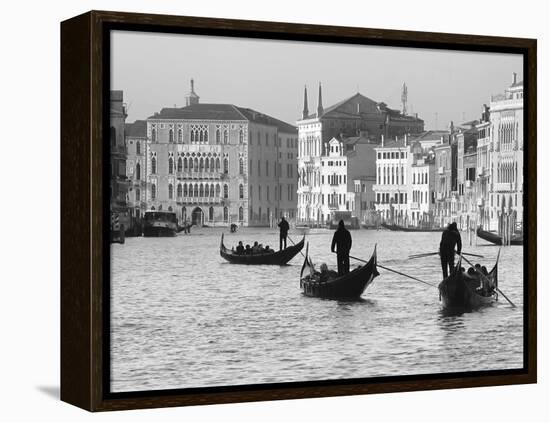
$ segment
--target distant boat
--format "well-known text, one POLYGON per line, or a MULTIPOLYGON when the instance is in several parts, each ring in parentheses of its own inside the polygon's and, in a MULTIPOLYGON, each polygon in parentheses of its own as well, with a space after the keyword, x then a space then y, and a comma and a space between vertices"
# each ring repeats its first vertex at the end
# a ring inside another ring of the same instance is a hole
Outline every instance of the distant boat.
POLYGON ((243 254, 238 254, 224 246, 224 234, 222 234, 220 245, 220 255, 226 260, 231 263, 238 264, 261 265, 285 265, 302 250, 305 242, 305 236, 295 245, 290 246, 286 249, 269 253, 243 254))
POLYGON ((494 266, 495 267, 484 277, 471 277, 466 273, 460 271, 462 260, 461 256, 452 275, 442 281, 438 287, 444 308, 453 309, 474 310, 491 304, 497 300, 498 276, 498 263, 500 251, 494 266))
POLYGON ((158 211, 152 210, 150 211, 146 211, 144 215, 143 226, 143 237, 172 237, 177 235, 178 228, 176 213, 168 211, 158 211))
MULTIPOLYGON (((495 232, 483 230, 481 227, 478 227, 477 232, 477 236, 483 239, 496 245, 502 245, 502 237, 495 232)), ((513 234, 510 241, 510 245, 523 245, 523 234, 519 234, 515 233, 517 234, 513 234)))
POLYGON ((359 299, 363 293, 367 288, 379 274, 377 270, 377 256, 375 247, 374 251, 368 263, 355 269, 346 275, 329 279, 325 281, 321 281, 319 275, 313 272, 313 266, 306 250, 306 254, 300 277, 300 286, 305 296, 333 299, 346 299, 348 300, 359 299))
POLYGON ((427 227, 406 227, 398 225, 392 224, 381 223, 381 226, 386 229, 393 231, 416 232, 440 232, 444 229, 439 228, 427 227))

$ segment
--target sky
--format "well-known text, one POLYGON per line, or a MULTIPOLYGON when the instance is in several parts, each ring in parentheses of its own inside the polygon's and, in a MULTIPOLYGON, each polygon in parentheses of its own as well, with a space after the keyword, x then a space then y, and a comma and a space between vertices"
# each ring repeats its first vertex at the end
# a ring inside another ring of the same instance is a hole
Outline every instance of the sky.
POLYGON ((189 90, 191 77, 195 82, 195 91, 200 97, 200 103, 228 103, 257 110, 292 124, 302 115, 304 85, 308 88, 309 111, 313 112, 317 110, 318 84, 322 84, 323 107, 327 107, 359 92, 377 102, 385 102, 390 108, 401 109, 401 93, 403 82, 408 86, 408 111, 425 120, 425 129, 445 129, 452 120, 455 124, 479 118, 484 104, 488 104, 492 95, 500 93, 513 82, 513 72, 518 73, 518 80, 522 79, 523 59, 521 55, 440 50, 283 41, 122 31, 113 31, 111 35, 111 89, 123 90, 128 110, 127 122, 147 118, 164 107, 185 107, 185 97, 189 90))

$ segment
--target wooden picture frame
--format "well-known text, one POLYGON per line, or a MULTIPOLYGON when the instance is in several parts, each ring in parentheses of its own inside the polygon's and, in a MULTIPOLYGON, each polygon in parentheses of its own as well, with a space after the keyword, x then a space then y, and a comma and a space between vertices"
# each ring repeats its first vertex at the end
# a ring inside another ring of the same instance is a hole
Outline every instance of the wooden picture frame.
POLYGON ((99 11, 92 11, 61 23, 61 400, 90 411, 97 411, 317 397, 534 383, 537 375, 536 302, 537 294, 536 275, 536 141, 537 77, 536 40, 528 39, 327 26, 99 11), (109 89, 109 79, 106 74, 110 49, 108 34, 113 29, 268 39, 310 41, 335 43, 512 53, 522 54, 524 58, 524 79, 526 98, 524 103, 525 129, 525 218, 524 275, 524 368, 520 370, 454 373, 435 375, 379 377, 367 379, 210 388, 119 394, 109 392, 108 373, 109 338, 106 333, 110 299, 108 289, 109 270, 105 252, 109 250, 108 229, 109 213, 103 205, 108 191, 106 163, 109 159, 107 144, 101 141, 108 138, 108 103, 105 96, 109 89))

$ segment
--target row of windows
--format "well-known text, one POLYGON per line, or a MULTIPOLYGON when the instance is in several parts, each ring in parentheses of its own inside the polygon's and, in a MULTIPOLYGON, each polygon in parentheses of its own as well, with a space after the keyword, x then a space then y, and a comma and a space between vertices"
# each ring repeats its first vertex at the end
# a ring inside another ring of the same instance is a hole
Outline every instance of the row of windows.
POLYGON ((379 204, 387 204, 391 202, 391 203, 396 204, 406 204, 407 202, 407 193, 395 193, 392 195, 389 193, 377 193, 376 196, 376 202, 379 204))
MULTIPOLYGON (((189 184, 177 184, 177 198, 186 197, 198 197, 202 198, 207 197, 207 198, 220 197, 221 188, 219 184, 205 184, 201 183, 189 184)), ((158 192, 157 191, 157 186, 154 182, 151 186, 151 198, 153 201, 157 199, 158 192)), ((168 185, 168 200, 174 200, 174 185, 170 183, 168 185)), ((228 184, 223 184, 223 198, 228 199, 228 184)), ((240 198, 244 198, 244 189, 241 184, 239 187, 240 198)))
MULTIPOLYGON (((220 159, 209 158, 190 158, 184 157, 183 160, 180 156, 177 161, 177 172, 220 172, 220 159)), ((154 155, 151 159, 151 174, 157 174, 158 169, 157 164, 157 159, 154 155)), ((174 158, 169 156, 168 163, 168 174, 174 174, 174 158)), ((223 173, 227 174, 229 171, 229 160, 225 157, 223 160, 223 173)), ((239 161, 239 174, 244 174, 244 159, 240 158, 239 161)), ((139 180, 141 178, 135 178, 139 180)))
MULTIPOLYGON (((327 166, 346 166, 346 162, 345 160, 343 161, 327 161, 327 166)), ((325 162, 323 160, 321 163, 322 166, 325 166, 325 162)))
POLYGON ((416 172, 412 174, 412 183, 415 184, 428 184, 428 174, 427 172, 417 173, 416 172))
POLYGON ((402 185, 405 184, 405 170, 403 166, 397 167, 387 167, 377 168, 377 183, 380 184, 402 185))
POLYGON ((407 152, 406 152, 400 151, 402 152, 378 152, 377 155, 377 159, 400 159, 398 158, 405 159, 407 156, 407 152))

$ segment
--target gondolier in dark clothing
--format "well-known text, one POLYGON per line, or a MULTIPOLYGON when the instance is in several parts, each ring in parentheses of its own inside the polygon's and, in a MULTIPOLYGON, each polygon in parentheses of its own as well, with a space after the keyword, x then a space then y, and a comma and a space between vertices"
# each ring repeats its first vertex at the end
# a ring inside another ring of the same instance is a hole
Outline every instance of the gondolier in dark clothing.
POLYGON ((332 252, 335 252, 335 248, 336 246, 337 259, 338 271, 338 275, 341 276, 349 273, 350 262, 349 261, 349 254, 352 244, 352 240, 350 232, 346 228, 343 220, 339 221, 338 228, 335 232, 332 240, 331 249, 332 252))
POLYGON ((278 227, 280 228, 280 250, 284 249, 283 248, 283 243, 286 250, 287 246, 287 239, 289 227, 289 225, 284 216, 281 219, 280 223, 278 223, 278 227))
POLYGON ((462 246, 460 233, 457 228, 456 222, 453 222, 443 231, 440 244, 439 252, 444 279, 448 277, 454 271, 454 262, 455 250, 460 255, 462 246))

